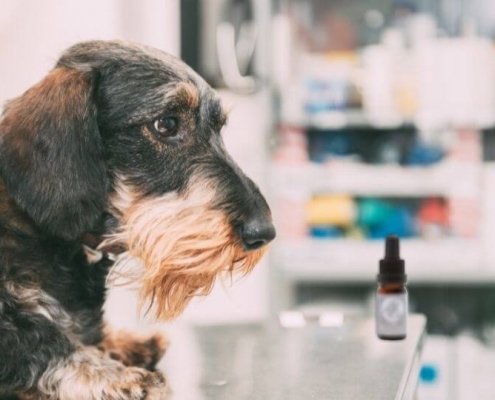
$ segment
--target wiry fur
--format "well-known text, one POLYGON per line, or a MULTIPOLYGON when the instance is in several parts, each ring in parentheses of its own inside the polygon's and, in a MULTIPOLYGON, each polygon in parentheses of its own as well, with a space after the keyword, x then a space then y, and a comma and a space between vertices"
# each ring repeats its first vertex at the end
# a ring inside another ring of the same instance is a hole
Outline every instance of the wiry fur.
POLYGON ((104 339, 98 347, 103 351, 111 358, 119 361, 127 366, 138 366, 153 371, 157 363, 162 357, 168 347, 169 343, 168 339, 162 333, 158 331, 152 334, 130 332, 126 330, 120 330, 116 331, 106 326, 105 331, 104 339))
POLYGON ((193 177, 188 189, 183 196, 173 193, 163 196, 141 200, 136 203, 131 203, 123 215, 121 228, 104 244, 119 242, 128 249, 127 254, 119 259, 111 272, 110 278, 127 278, 129 282, 137 283, 142 305, 148 311, 152 306, 155 317, 161 319, 171 319, 178 316, 194 296, 204 296, 210 293, 217 277, 223 273, 232 274, 237 273, 248 274, 259 261, 265 252, 265 248, 247 253, 232 230, 231 226, 223 211, 214 208, 214 201, 217 196, 213 187, 201 183, 204 179, 193 177), (133 257, 140 259, 144 265, 144 271, 139 270, 135 277, 131 269, 125 267, 130 265, 133 257))
POLYGON ((109 270, 117 273, 129 258, 141 259, 142 271, 136 278, 144 307, 151 307, 156 317, 168 319, 178 316, 193 296, 209 294, 217 276, 250 272, 265 251, 261 248, 275 236, 269 208, 258 188, 239 168, 225 150, 220 132, 227 119, 219 98, 197 74, 174 57, 144 46, 116 41, 94 41, 75 45, 67 50, 47 76, 22 95, 8 103, 0 121, 0 397, 15 394, 23 399, 66 400, 163 399, 168 393, 164 378, 154 370, 168 342, 155 334, 142 336, 112 332, 103 321, 103 307, 109 270), (170 118, 176 122, 174 134, 162 134, 154 124, 170 118), (121 256, 116 266, 112 252, 121 256))
POLYGON ((86 347, 76 351, 68 358, 48 367, 39 380, 38 389, 39 396, 46 400, 97 399, 120 400, 136 400, 145 398, 151 400, 165 399, 166 393, 162 391, 153 392, 156 388, 165 387, 165 381, 160 374, 147 371, 141 368, 127 368, 119 362, 111 359, 103 354, 95 348, 86 347))

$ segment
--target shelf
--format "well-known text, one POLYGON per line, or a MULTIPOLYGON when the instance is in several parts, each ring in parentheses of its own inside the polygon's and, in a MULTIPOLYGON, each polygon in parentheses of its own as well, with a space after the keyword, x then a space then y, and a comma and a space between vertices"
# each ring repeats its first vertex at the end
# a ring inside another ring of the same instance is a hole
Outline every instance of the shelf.
POLYGON ((481 130, 488 130, 494 128, 494 119, 491 115, 482 119, 474 120, 469 118, 449 121, 438 120, 424 120, 424 118, 412 117, 404 117, 393 114, 374 117, 370 116, 362 110, 358 109, 350 109, 348 110, 336 110, 311 114, 303 114, 295 113, 292 115, 283 115, 281 119, 282 125, 286 125, 297 126, 306 129, 332 130, 353 129, 386 130, 392 130, 408 128, 429 129, 439 130, 444 129, 452 129, 470 127, 481 130))
MULTIPOLYGON (((273 246, 272 259, 273 264, 286 279, 305 282, 368 283, 376 282, 376 276, 378 269, 378 260, 383 257, 383 241, 356 241, 343 239, 326 240, 303 239, 292 241, 280 241, 273 246)), ((406 272, 410 283, 417 284, 421 283, 428 284, 495 284, 495 266, 491 270, 486 267, 483 247, 478 240, 456 239, 446 239, 434 241, 427 241, 420 239, 402 240, 401 247, 401 252, 406 262, 406 272)))
POLYGON ((399 197, 459 196, 468 197, 477 196, 480 189, 479 180, 481 176, 481 167, 473 163, 442 162, 433 166, 423 167, 405 167, 394 165, 371 165, 348 161, 332 161, 326 164, 315 164, 311 163, 296 165, 287 165, 273 164, 272 173, 272 186, 279 197, 283 198, 306 197, 319 193, 346 193, 358 196, 399 197), (464 185, 458 185, 461 180, 464 185))
POLYGON ((371 120, 362 110, 353 110, 351 111, 334 111, 322 113, 318 113, 311 115, 307 115, 298 120, 292 119, 288 116, 283 120, 283 124, 294 125, 305 128, 311 128, 325 130, 356 129, 396 129, 415 126, 413 120, 405 120, 399 117, 382 118, 378 120, 371 120))

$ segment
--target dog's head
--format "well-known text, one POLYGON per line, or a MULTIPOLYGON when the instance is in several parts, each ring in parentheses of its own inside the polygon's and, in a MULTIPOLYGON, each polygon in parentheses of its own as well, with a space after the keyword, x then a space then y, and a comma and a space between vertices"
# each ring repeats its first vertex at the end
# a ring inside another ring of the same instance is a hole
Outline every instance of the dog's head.
POLYGON ((263 255, 264 246, 276 236, 269 208, 258 188, 239 168, 226 152, 220 132, 227 118, 217 95, 199 76, 179 60, 154 49, 127 43, 98 41, 75 45, 66 51, 48 76, 21 96, 7 104, 0 126, 0 171, 11 196, 44 233, 67 240, 77 240, 85 233, 99 229, 112 241, 124 246, 131 256, 141 259, 145 267, 140 277, 142 299, 154 301, 157 317, 170 318, 180 313, 193 296, 209 293, 217 275, 226 272, 248 273, 263 255))

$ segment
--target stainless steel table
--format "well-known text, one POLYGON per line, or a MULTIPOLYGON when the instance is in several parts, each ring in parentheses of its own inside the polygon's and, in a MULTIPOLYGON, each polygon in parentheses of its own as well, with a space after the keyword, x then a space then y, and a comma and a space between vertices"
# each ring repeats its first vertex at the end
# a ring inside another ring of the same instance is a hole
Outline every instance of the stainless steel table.
POLYGON ((408 338, 402 341, 381 341, 375 336, 374 319, 356 318, 338 327, 326 328, 313 323, 299 328, 282 328, 268 330, 258 325, 230 325, 203 327, 176 327, 171 334, 172 345, 160 367, 166 373, 173 391, 172 400, 197 400, 201 399, 230 400, 275 400, 338 399, 366 400, 413 399, 420 366, 420 356, 425 333, 425 318, 415 314, 408 321, 408 338))

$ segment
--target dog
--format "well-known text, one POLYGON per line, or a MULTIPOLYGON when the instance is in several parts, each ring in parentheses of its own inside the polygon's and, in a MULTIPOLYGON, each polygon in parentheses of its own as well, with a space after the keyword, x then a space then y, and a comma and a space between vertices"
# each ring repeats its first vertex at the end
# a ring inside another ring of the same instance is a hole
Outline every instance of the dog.
POLYGON ((137 44, 115 41, 92 41, 77 44, 65 51, 47 76, 19 97, 6 104, 0 123, 0 394, 27 399, 159 399, 167 397, 167 383, 155 366, 167 347, 167 339, 159 335, 140 336, 125 332, 114 332, 104 323, 102 310, 108 280, 121 279, 137 284, 142 310, 163 321, 177 317, 193 297, 208 294, 218 276, 249 273, 261 258, 268 244, 275 236, 270 209, 259 189, 241 170, 227 153, 220 133, 228 118, 216 93, 194 71, 179 60, 158 50, 137 44), (137 267, 128 268, 131 260, 138 260, 137 267))

